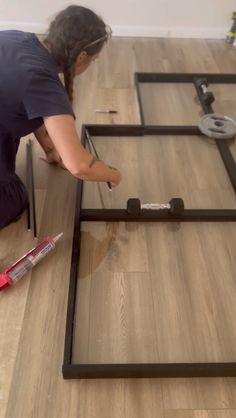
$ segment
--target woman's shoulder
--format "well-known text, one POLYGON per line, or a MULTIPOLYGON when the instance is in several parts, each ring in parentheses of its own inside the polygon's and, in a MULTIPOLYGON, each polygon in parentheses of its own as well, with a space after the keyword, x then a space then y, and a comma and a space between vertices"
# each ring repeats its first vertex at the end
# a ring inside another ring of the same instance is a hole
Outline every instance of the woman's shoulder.
POLYGON ((43 45, 35 34, 30 32, 25 32, 17 30, 8 30, 4 31, 0 31, 0 60, 9 68, 15 68, 18 72, 28 73, 49 74, 53 77, 57 78, 57 68, 55 63, 47 50, 43 45))
POLYGON ((14 45, 17 46, 19 46, 21 42, 28 41, 26 40, 30 40, 35 36, 34 34, 30 32, 26 32, 19 30, 4 30, 0 31, 0 43, 4 43, 6 45, 14 47, 14 45))

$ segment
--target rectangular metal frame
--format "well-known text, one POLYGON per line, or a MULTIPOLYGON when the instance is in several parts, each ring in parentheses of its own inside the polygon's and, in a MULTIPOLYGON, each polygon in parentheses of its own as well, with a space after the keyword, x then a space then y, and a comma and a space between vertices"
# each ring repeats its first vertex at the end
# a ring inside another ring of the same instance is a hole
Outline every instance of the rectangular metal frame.
MULTIPOLYGON (((184 74, 178 73, 141 73, 137 72, 135 75, 135 81, 137 97, 139 108, 141 124, 145 127, 144 112, 141 98, 140 83, 192 83, 195 88, 203 110, 205 114, 214 113, 213 107, 205 103, 202 90, 197 83, 197 79, 202 78, 207 79, 208 85, 213 84, 236 84, 236 74, 222 74, 200 73, 188 73, 184 74)), ((216 144, 233 187, 236 194, 236 164, 228 145, 226 141, 215 139, 216 144)), ((158 130, 161 126, 152 125, 151 127, 152 131, 158 130)))
MULTIPOLYGON (((80 227, 82 221, 139 222, 163 222, 236 221, 236 209, 185 209, 183 214, 178 216, 170 215, 167 210, 157 211, 143 211, 139 217, 129 215, 125 209, 82 209, 83 181, 78 181, 75 216, 70 279, 65 339, 64 360, 62 369, 64 378, 68 379, 75 378, 114 378, 175 377, 231 377, 236 376, 236 362, 177 363, 107 364, 72 364, 73 333, 77 286, 77 276, 80 251, 80 227)), ((140 113, 141 125, 91 125, 83 126, 82 133, 82 142, 85 147, 85 129, 88 129, 91 135, 100 136, 121 136, 168 135, 202 135, 197 126, 145 126, 139 83, 161 83, 165 82, 182 83, 194 83, 203 110, 206 114, 214 112, 212 106, 206 104, 203 98, 203 93, 196 83, 197 78, 206 78, 209 84, 215 83, 236 84, 236 74, 197 74, 135 73, 135 80, 140 113)), ((236 163, 226 142, 215 140, 234 191, 236 192, 236 163)))

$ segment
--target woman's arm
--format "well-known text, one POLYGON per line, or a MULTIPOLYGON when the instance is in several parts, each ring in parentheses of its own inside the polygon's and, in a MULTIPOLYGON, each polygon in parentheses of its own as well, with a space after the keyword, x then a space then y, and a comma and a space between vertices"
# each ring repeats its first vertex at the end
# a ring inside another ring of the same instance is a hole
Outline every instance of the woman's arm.
MULTIPOLYGON (((94 158, 91 153, 87 152, 80 142, 80 139, 77 133, 73 117, 69 115, 57 115, 44 118, 44 124, 52 143, 62 160, 63 165, 71 172, 71 174, 83 180, 94 181, 111 182, 114 187, 119 184, 121 180, 121 175, 119 171, 110 167, 103 162, 94 158)), ((48 142, 45 147, 50 144, 48 142)))
POLYGON ((44 158, 42 157, 46 162, 51 163, 57 163, 61 164, 61 158, 54 145, 48 133, 44 124, 34 132, 34 134, 37 140, 41 146, 45 153, 45 157, 44 158))

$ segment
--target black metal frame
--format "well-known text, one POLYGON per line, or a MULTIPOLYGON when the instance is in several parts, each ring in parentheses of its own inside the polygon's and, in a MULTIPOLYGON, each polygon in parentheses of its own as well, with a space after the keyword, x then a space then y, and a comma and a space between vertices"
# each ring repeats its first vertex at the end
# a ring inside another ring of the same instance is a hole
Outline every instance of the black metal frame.
MULTIPOLYGON (((74 364, 72 360, 74 320, 77 290, 77 277, 80 252, 80 227, 82 221, 99 221, 148 222, 153 221, 160 222, 218 221, 236 221, 236 209, 202 209, 184 210, 183 214, 176 216, 171 215, 167 210, 142 211, 139 217, 128 214, 125 209, 82 209, 83 181, 78 181, 75 214, 70 280, 68 299, 66 329, 65 337, 64 358, 62 369, 64 379, 79 378, 126 378, 159 377, 215 377, 236 376, 236 362, 192 363, 148 363, 136 364, 132 363, 124 364, 74 364)), ((236 75, 228 75, 222 80, 222 75, 190 74, 147 74, 135 73, 137 92, 140 109, 141 125, 83 125, 81 143, 86 146, 85 128, 89 131, 90 135, 107 137, 118 136, 126 136, 163 135, 202 135, 197 126, 145 126, 138 84, 140 82, 193 82, 198 77, 207 77, 209 82, 226 83, 236 83, 236 75)), ((236 172, 235 163, 226 142, 222 142, 218 148, 235 191, 236 172), (223 152, 220 151, 223 143, 223 152)), ((211 113, 211 109, 207 108, 205 113, 211 113)), ((198 92, 201 103, 201 92, 198 92)))
MULTIPOLYGON (((142 126, 145 126, 144 114, 141 97, 140 87, 140 83, 192 83, 196 89, 196 90, 200 103, 205 114, 214 113, 213 107, 205 102, 203 92, 197 83, 197 79, 203 78, 207 80, 209 85, 212 84, 236 84, 236 74, 219 74, 193 73, 189 74, 171 73, 135 73, 135 82, 140 114, 140 118, 142 126)), ((234 190, 236 194, 236 164, 226 141, 215 139, 215 142, 217 146, 234 190)), ((152 125, 151 128, 154 132, 160 128, 160 126, 152 125)), ((179 128, 185 128, 180 126, 179 126, 179 128)))

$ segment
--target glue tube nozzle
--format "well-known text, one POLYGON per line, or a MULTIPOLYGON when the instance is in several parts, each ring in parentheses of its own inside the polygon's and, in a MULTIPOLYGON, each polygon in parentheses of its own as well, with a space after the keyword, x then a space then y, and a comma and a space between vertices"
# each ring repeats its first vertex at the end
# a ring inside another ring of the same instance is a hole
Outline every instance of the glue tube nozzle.
POLYGON ((53 240, 55 242, 56 242, 60 239, 63 234, 63 232, 61 232, 61 233, 54 237, 53 240))

